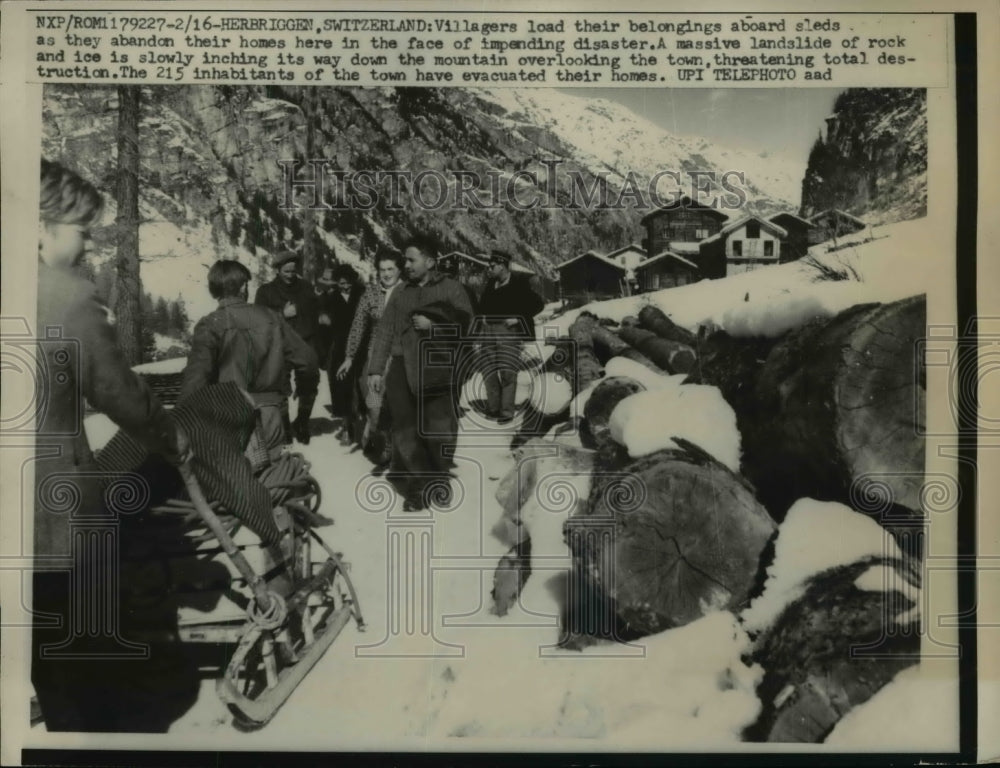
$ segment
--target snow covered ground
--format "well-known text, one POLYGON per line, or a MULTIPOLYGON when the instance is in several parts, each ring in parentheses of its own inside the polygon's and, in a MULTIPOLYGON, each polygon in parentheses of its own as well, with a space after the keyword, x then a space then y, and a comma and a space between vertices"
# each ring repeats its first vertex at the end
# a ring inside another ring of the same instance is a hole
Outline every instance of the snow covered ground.
MULTIPOLYGON (((843 506, 831 511, 815 502, 801 502, 781 527, 765 593, 740 618, 724 611, 628 645, 600 644, 580 652, 557 649, 558 619, 569 563, 558 514, 534 510, 534 570, 517 605, 503 618, 490 612, 493 571, 509 545, 492 533, 502 514, 494 495, 499 481, 514 465, 507 431, 465 416, 459 436, 454 507, 426 515, 402 512, 399 500, 360 453, 335 441, 323 407, 328 390, 322 381, 312 444, 301 447, 323 489, 322 512, 336 521, 320 533, 346 558, 369 626, 363 634, 351 623, 265 730, 238 735, 208 679, 197 704, 173 726, 165 742, 191 749, 264 748, 418 750, 426 749, 723 750, 738 748, 741 730, 755 719, 761 707, 754 690, 762 671, 740 661, 750 644, 746 629, 767 626, 812 572, 893 547, 879 527, 843 506), (412 589, 411 611, 394 596, 397 583, 412 589), (394 556, 396 540, 413 546, 410 564, 394 556), (416 623, 408 634, 406 615, 416 623)), ((855 253, 865 283, 816 283, 804 265, 792 264, 590 307, 601 315, 621 319, 651 299, 689 329, 709 321, 735 332, 738 327, 776 329, 815 313, 830 313, 862 300, 889 300, 927 291, 925 271, 905 265, 939 235, 918 220, 876 230, 877 240, 855 253)), ((923 666, 908 670, 838 726, 829 739, 839 749, 883 747, 887 738, 897 750, 926 748, 930 735, 922 729, 958 695, 953 677, 923 674, 923 666)), ((89 418, 86 430, 96 446, 108 439, 109 424, 89 418)), ((938 719, 936 748, 953 745, 938 719)), ((165 372, 181 363, 165 361, 145 369, 165 372)), ((576 312, 553 321, 566 327, 576 312)))

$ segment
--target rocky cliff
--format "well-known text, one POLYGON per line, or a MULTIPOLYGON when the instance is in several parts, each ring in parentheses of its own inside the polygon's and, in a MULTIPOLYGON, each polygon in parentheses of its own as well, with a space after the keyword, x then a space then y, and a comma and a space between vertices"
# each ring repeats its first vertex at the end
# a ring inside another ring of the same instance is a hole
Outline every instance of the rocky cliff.
POLYGON ((832 206, 861 217, 874 224, 896 222, 926 215, 927 195, 927 114, 926 91, 922 89, 852 89, 844 92, 835 101, 833 113, 827 118, 825 136, 821 134, 812 148, 802 186, 802 214, 808 216, 832 206))

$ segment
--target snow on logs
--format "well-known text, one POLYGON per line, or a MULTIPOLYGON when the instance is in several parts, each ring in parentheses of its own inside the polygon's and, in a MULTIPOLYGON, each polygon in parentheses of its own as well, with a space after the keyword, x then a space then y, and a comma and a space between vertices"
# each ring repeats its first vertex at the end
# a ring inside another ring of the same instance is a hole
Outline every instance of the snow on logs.
POLYGON ((869 699, 903 669, 920 661, 919 594, 919 571, 911 561, 876 556, 829 569, 809 578, 801 596, 786 607, 773 625, 756 639, 750 658, 766 670, 757 690, 763 706, 757 721, 746 730, 744 737, 751 741, 814 743, 823 741, 832 728, 847 712, 869 699))
POLYGON ((635 393, 645 391, 645 387, 633 378, 616 376, 601 379, 590 393, 583 408, 583 439, 588 447, 599 447, 606 444, 613 439, 610 424, 612 413, 621 401, 635 393))
MULTIPOLYGON (((658 451, 621 465, 595 470, 588 504, 569 518, 564 530, 573 556, 577 601, 569 606, 570 618, 577 614, 576 624, 586 623, 587 617, 606 617, 605 630, 611 628, 618 640, 630 639, 689 623, 715 610, 738 610, 744 606, 757 580, 761 556, 777 526, 755 498, 751 487, 730 469, 690 443, 679 439, 680 447, 658 451)), ((575 627, 578 634, 589 634, 588 628, 575 627)))

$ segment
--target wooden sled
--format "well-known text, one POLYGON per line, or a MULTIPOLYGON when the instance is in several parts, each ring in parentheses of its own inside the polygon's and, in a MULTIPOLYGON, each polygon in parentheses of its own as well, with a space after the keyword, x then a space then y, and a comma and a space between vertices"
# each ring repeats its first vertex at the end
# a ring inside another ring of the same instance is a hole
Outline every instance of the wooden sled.
POLYGON ((324 654, 352 617, 361 631, 365 629, 358 598, 340 554, 333 551, 314 529, 331 522, 319 515, 320 489, 309 472, 310 466, 300 454, 286 453, 258 474, 258 478, 270 491, 275 521, 285 535, 280 547, 266 546, 217 502, 206 499, 188 462, 179 468, 189 499, 172 499, 149 510, 154 517, 177 519, 183 528, 183 546, 172 555, 158 550, 159 566, 169 568, 170 590, 175 593, 191 590, 213 595, 206 606, 179 605, 177 632, 182 643, 220 645, 235 649, 216 681, 216 693, 234 715, 234 725, 241 729, 257 729, 267 724, 324 654), (207 564, 215 568, 215 583, 191 586, 199 577, 190 575, 207 564), (316 545, 324 557, 312 559, 316 545))

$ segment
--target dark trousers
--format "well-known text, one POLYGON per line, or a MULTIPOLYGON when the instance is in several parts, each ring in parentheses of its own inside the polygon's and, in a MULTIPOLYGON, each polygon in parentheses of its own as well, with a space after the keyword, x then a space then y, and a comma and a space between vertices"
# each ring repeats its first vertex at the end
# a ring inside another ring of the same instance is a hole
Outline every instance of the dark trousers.
POLYGON ((337 371, 344 360, 345 346, 334 342, 329 355, 327 369, 328 380, 331 402, 332 416, 346 419, 350 417, 353 400, 353 391, 357 374, 357 366, 353 365, 351 371, 342 379, 337 378, 337 371))
POLYGON ((453 463, 452 458, 457 432, 457 421, 451 388, 438 392, 416 395, 412 393, 407 380, 403 358, 399 356, 392 358, 385 381, 385 395, 392 421, 393 443, 392 473, 404 481, 405 492, 409 494, 421 494, 428 483, 447 478, 453 463))
MULTIPOLYGON (((487 339, 482 345, 481 370, 483 374, 487 398, 487 408, 490 415, 509 418, 514 416, 517 382, 517 375, 520 365, 521 343, 519 339, 500 335, 487 339)), ((494 328, 493 332, 504 333, 494 328)))

